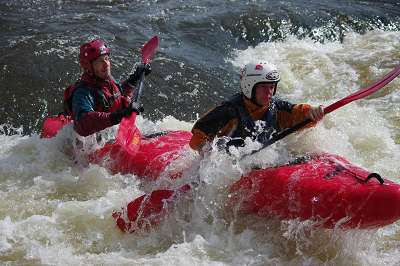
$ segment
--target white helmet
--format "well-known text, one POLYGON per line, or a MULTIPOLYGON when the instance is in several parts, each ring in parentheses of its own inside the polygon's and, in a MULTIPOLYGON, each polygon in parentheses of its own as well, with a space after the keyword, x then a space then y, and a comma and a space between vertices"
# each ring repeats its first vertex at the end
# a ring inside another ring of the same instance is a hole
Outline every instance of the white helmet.
POLYGON ((266 82, 271 83, 278 83, 280 80, 280 76, 278 72, 276 67, 272 64, 263 62, 265 63, 261 63, 255 64, 254 63, 246 64, 241 70, 241 75, 240 79, 241 79, 240 85, 243 93, 247 98, 252 99, 252 91, 255 85, 258 83, 266 82))

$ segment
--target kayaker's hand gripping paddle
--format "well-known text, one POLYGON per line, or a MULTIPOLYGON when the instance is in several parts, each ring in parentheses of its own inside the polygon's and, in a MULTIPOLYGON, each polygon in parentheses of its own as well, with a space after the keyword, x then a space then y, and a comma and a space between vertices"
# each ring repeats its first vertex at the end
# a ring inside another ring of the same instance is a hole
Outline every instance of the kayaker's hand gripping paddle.
MULTIPOLYGON (((126 117, 121 120, 116 137, 116 142, 125 147, 125 150, 132 155, 136 154, 139 147, 141 136, 140 131, 135 127, 136 113, 134 112, 128 117, 126 117)), ((145 43, 141 50, 141 64, 149 64, 157 50, 159 42, 158 36, 153 36, 149 41, 145 43)), ((136 106, 140 107, 140 99, 144 86, 144 79, 145 75, 144 70, 140 75, 139 81, 138 81, 132 101, 136 106)))

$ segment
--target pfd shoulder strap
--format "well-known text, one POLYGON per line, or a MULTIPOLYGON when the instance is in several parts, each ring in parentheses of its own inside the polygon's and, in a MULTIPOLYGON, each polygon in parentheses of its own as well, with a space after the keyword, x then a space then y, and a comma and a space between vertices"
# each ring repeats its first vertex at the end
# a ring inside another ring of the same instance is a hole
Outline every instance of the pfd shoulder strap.
POLYGON ((64 113, 67 115, 72 115, 72 101, 73 95, 77 88, 81 86, 82 86, 83 81, 79 80, 69 86, 64 90, 63 101, 63 105, 64 113))

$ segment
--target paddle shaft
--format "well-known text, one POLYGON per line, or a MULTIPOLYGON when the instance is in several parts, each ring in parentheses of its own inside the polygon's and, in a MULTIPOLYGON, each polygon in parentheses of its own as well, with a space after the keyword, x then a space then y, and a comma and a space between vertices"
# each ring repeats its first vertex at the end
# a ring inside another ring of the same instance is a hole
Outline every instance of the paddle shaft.
POLYGON ((140 103, 140 97, 141 97, 144 86, 144 83, 145 75, 144 71, 143 71, 140 76, 139 80, 137 84, 137 88, 135 89, 135 93, 132 102, 134 102, 138 104, 139 107, 140 103))

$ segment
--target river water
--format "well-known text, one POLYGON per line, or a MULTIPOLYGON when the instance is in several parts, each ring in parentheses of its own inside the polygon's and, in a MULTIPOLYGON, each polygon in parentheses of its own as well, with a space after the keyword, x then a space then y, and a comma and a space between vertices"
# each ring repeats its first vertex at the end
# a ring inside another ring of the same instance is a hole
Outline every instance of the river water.
MULTIPOLYGON (((152 64, 153 71, 147 80, 142 99, 145 109, 144 115, 138 119, 138 126, 144 134, 166 129, 190 129, 197 117, 239 89, 238 74, 240 66, 251 61, 270 61, 277 65, 282 75, 277 94, 291 101, 327 105, 377 80, 400 63, 400 3, 396 1, 184 1, 154 0, 150 1, 98 0, 76 1, 21 0, 17 1, 0 1, 0 90, 2 94, 0 108, 0 264, 9 265, 326 265, 400 265, 400 222, 375 230, 330 230, 316 229, 306 222, 231 216, 223 207, 221 188, 232 183, 253 163, 272 164, 294 154, 324 151, 338 154, 359 165, 400 183, 400 79, 395 80, 376 94, 348 105, 328 115, 317 127, 288 138, 268 150, 254 156, 248 164, 238 165, 219 153, 214 153, 203 160, 197 173, 205 184, 197 198, 179 208, 158 228, 143 234, 122 234, 115 226, 111 213, 148 189, 135 175, 110 174, 103 166, 78 164, 67 150, 71 129, 67 129, 54 139, 44 140, 38 136, 43 118, 62 111, 62 90, 79 77, 78 50, 81 43, 96 37, 105 39, 112 51, 113 76, 118 79, 124 79, 140 60, 140 46, 153 35, 160 36, 160 48, 152 64)), ((200 160, 188 150, 187 162, 200 160)))

